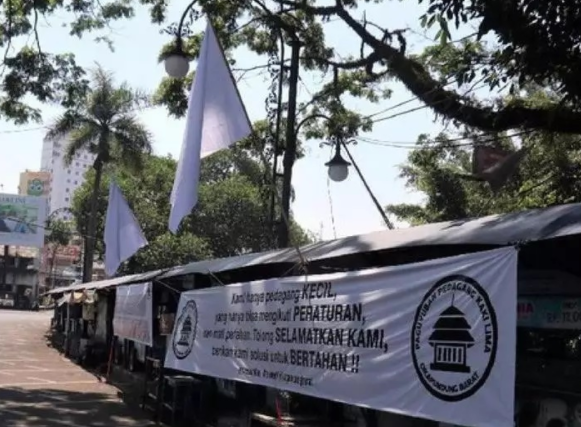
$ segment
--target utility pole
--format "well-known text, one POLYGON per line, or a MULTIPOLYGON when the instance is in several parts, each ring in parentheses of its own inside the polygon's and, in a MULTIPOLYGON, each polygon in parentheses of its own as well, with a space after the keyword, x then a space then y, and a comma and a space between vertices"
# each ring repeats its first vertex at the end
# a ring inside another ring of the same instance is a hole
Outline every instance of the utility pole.
POLYGON ((90 237, 86 236, 83 240, 84 240, 83 245, 83 258, 82 283, 87 283, 92 281, 92 277, 93 259, 91 259, 91 254, 94 252, 88 246, 94 243, 90 241, 90 237))
MULTIPOLYGON (((6 290, 7 280, 7 274, 8 270, 7 263, 7 259, 9 246, 7 245, 3 245, 2 267, 1 278, 1 287, 0 289, 5 290, 6 290)), ((0 191, 4 191, 4 185, 0 183, 0 191)))
POLYGON ((285 147, 283 159, 283 165, 281 213, 281 217, 279 222, 278 245, 279 248, 285 248, 289 246, 290 205, 292 190, 292 172, 297 153, 296 122, 297 91, 300 61, 301 42, 294 37, 291 43, 291 61, 289 69, 289 83, 286 130, 285 137, 285 147))
POLYGON ((1 282, 2 284, 0 288, 3 291, 2 294, 8 294, 9 296, 12 295, 12 292, 8 292, 7 280, 8 270, 8 262, 9 246, 7 245, 3 245, 2 267, 1 276, 1 282))
POLYGON ((2 287, 5 291, 7 289, 8 261, 9 250, 9 246, 4 244, 3 249, 3 256, 2 271, 1 275, 2 281, 2 287))

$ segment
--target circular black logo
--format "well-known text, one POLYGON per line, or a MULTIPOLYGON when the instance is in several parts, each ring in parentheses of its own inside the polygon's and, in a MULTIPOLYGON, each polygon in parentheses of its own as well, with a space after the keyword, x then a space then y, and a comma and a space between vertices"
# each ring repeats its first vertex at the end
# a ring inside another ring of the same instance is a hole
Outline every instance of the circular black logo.
POLYGON ((495 363, 498 339, 498 331, 496 315, 487 293, 474 279, 461 275, 455 275, 441 279, 427 292, 416 311, 411 336, 411 351, 414 367, 423 386, 436 398, 449 402, 457 402, 472 396, 485 384, 495 363))
POLYGON ((195 341, 198 319, 198 313, 197 306, 194 300, 189 300, 183 308, 177 320, 174 330, 172 340, 172 346, 174 354, 178 359, 184 359, 191 353, 195 341))

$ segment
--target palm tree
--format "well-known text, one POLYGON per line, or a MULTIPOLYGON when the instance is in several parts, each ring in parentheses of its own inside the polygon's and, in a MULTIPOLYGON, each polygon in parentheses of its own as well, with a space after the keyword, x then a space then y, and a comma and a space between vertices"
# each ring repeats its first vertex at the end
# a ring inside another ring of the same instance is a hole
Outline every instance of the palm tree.
POLYGON ((111 73, 104 71, 100 66, 93 72, 91 89, 83 105, 68 110, 50 126, 46 136, 48 140, 58 142, 64 139, 68 141, 65 154, 65 164, 70 165, 74 158, 84 149, 95 156, 93 165, 95 176, 92 193, 90 215, 86 230, 83 272, 83 282, 91 282, 95 243, 98 198, 104 167, 109 164, 117 164, 137 170, 141 169, 143 154, 151 154, 151 135, 135 116, 135 109, 146 100, 145 96, 133 90, 125 83, 117 86, 111 73))

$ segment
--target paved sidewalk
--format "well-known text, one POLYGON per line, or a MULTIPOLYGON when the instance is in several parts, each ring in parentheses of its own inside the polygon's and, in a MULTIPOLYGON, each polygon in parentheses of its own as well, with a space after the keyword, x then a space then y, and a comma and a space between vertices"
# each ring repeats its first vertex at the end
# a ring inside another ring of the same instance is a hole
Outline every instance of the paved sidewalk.
POLYGON ((143 412, 125 405, 118 397, 116 388, 101 382, 97 377, 81 368, 62 356, 55 350, 47 346, 45 336, 50 322, 51 312, 26 312, 0 309, 0 426, 5 427, 113 427, 117 426, 140 427, 149 427, 154 425, 143 412))

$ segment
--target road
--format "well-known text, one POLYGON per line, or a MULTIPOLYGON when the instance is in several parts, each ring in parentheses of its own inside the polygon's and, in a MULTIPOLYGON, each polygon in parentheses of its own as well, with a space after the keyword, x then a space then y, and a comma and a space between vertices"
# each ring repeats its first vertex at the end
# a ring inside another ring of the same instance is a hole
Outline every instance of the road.
POLYGON ((0 309, 0 426, 5 427, 62 427, 66 426, 101 427, 109 426, 146 427, 155 425, 146 419, 141 411, 126 406, 117 396, 117 389, 99 381, 97 377, 89 373, 62 356, 55 350, 47 346, 45 336, 49 326, 52 312, 29 312, 0 309))

